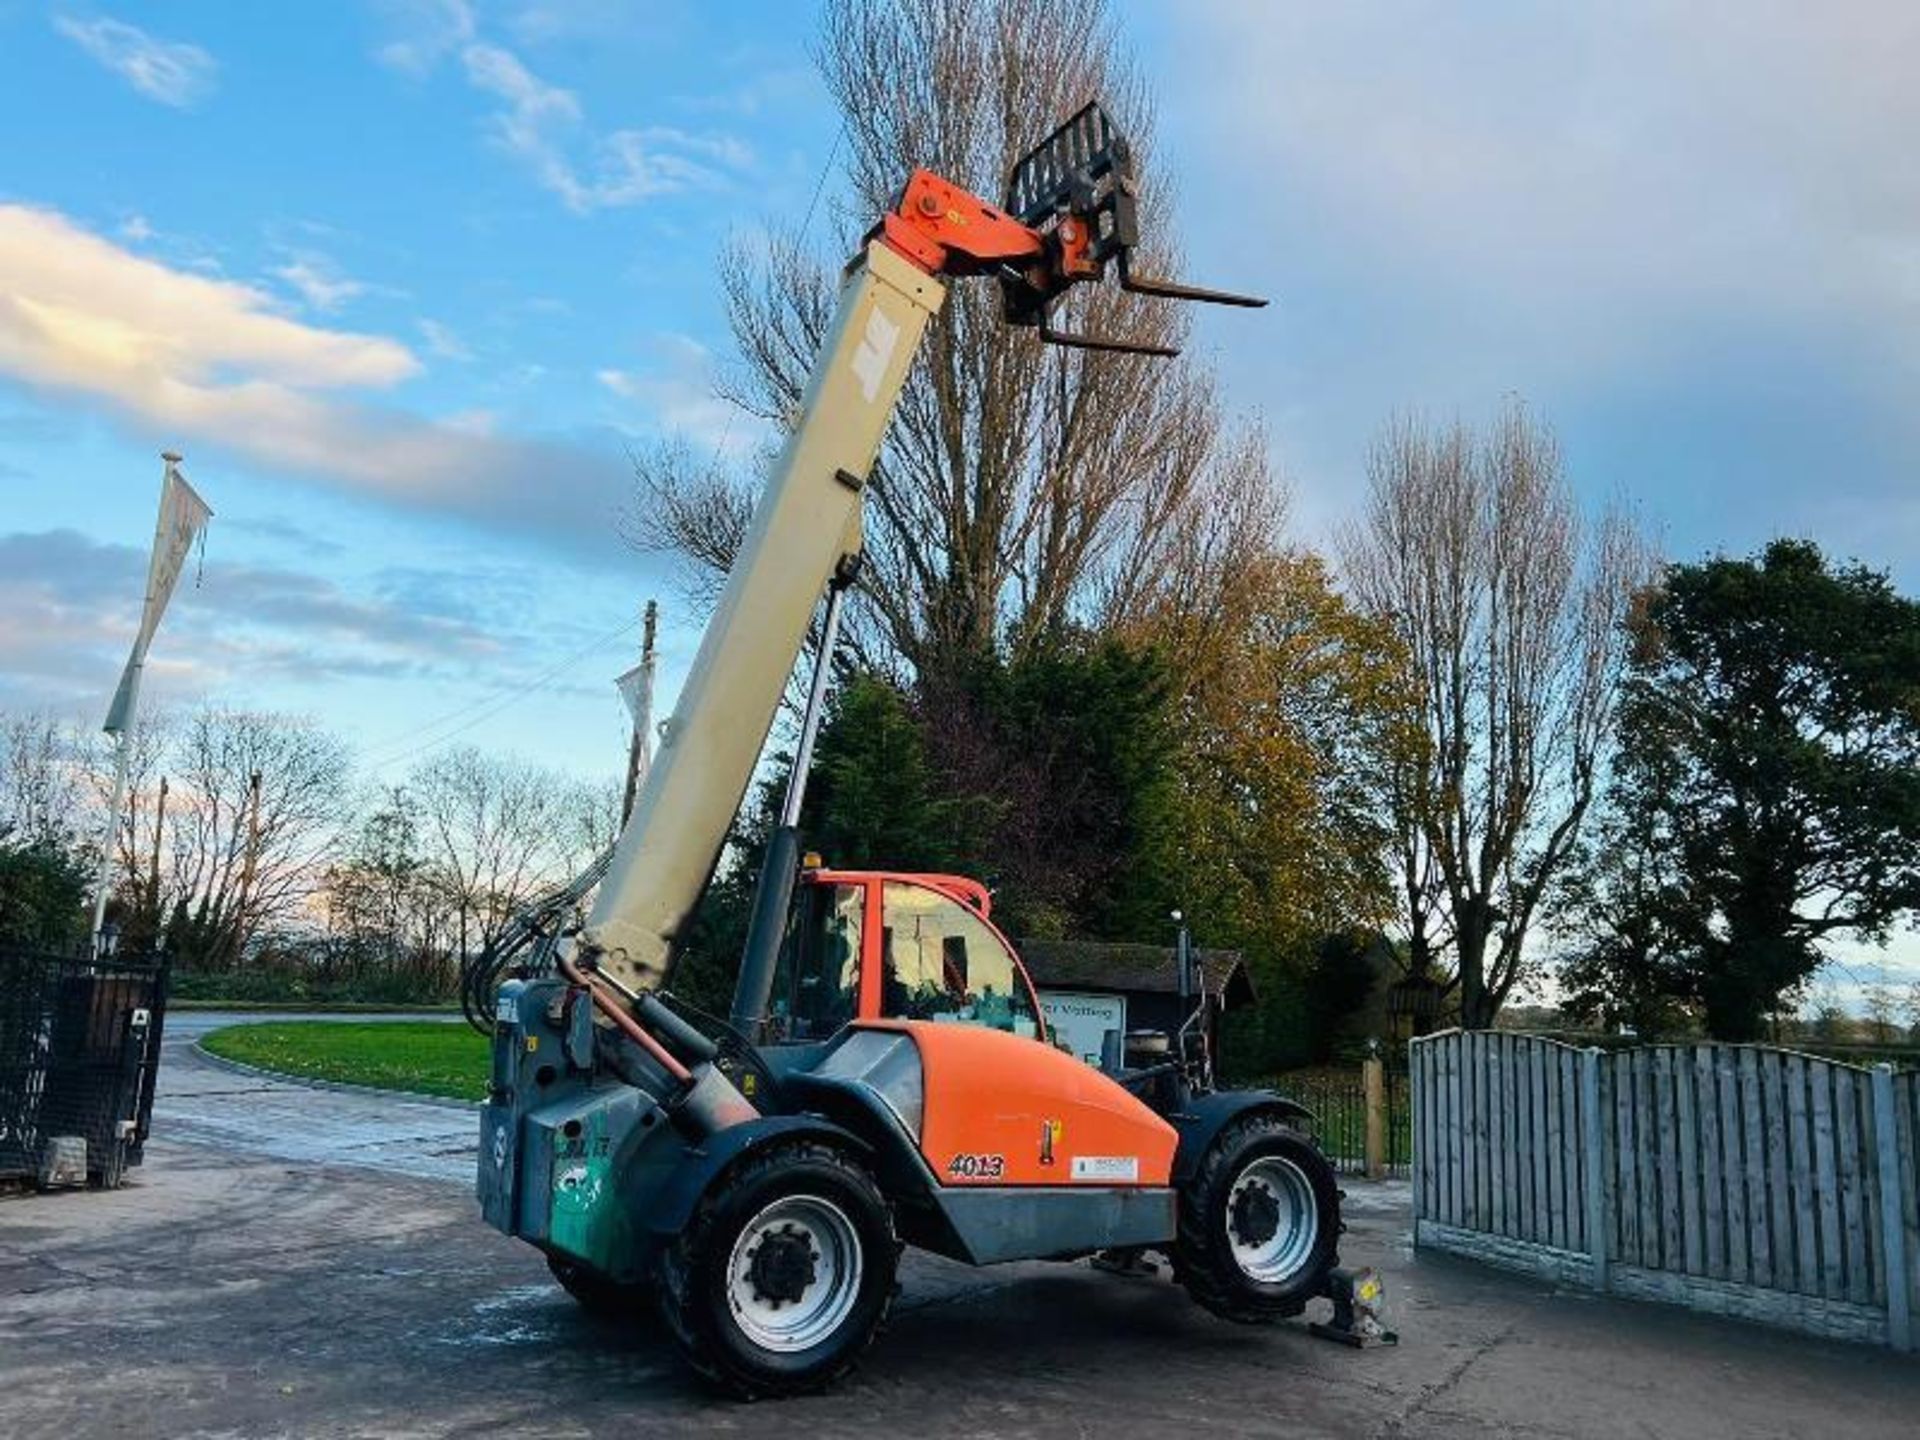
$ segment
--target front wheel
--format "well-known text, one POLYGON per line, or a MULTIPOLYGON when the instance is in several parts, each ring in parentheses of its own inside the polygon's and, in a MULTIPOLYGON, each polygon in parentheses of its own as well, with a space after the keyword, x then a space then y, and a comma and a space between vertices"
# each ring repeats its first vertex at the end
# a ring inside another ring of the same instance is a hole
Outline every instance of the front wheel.
POLYGON ((1339 1190, 1333 1169, 1309 1138, 1272 1114, 1255 1114, 1229 1125, 1211 1144, 1193 1176, 1181 1190, 1179 1234, 1174 1253, 1176 1276, 1194 1299, 1213 1313, 1240 1323, 1263 1323, 1300 1314, 1309 1300, 1325 1292, 1327 1274, 1338 1264, 1339 1190))
POLYGON ((892 1301, 899 1248, 887 1203, 868 1173, 836 1148, 804 1141, 750 1156, 716 1181, 677 1240, 662 1251, 659 1262, 662 1310, 688 1360, 701 1372, 744 1396, 797 1394, 825 1387, 849 1370, 880 1328, 892 1301))

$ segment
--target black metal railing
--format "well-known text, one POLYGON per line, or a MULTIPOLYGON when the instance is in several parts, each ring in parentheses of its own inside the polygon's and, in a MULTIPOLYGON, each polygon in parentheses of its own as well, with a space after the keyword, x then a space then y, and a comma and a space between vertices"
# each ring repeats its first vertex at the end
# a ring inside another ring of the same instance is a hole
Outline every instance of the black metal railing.
MULTIPOLYGON (((1278 1077, 1274 1088, 1314 1112, 1313 1133, 1324 1152, 1342 1173, 1363 1174, 1366 1168, 1367 1095, 1364 1068, 1355 1066, 1289 1072, 1278 1077)), ((1412 1141, 1410 1094, 1406 1070, 1397 1064, 1387 1063, 1383 1065, 1381 1102, 1383 1133, 1383 1158, 1389 1175, 1404 1178, 1410 1173, 1412 1141)))
POLYGON ((150 1124, 165 1011, 167 967, 163 957, 121 955, 99 956, 0 948, 0 1181, 38 1177, 51 1142, 75 1138, 85 1143, 85 1165, 91 1183, 118 1185, 126 1166, 141 1162, 150 1124))

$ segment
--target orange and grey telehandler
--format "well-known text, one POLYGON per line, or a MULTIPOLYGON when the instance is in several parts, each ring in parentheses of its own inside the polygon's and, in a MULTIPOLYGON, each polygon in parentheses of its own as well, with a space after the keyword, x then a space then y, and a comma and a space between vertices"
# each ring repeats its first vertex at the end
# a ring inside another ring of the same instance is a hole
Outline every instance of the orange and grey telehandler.
POLYGON ((828 869, 802 854, 797 819, 843 598, 859 567, 862 495, 893 408, 949 279, 992 276, 1004 290, 1007 320, 1060 344, 1126 349, 1125 342, 1055 331, 1049 318, 1063 293, 1114 268, 1123 287, 1176 300, 1263 303, 1132 275, 1137 201, 1128 143, 1092 104, 1019 163, 1000 207, 920 170, 851 262, 795 428, 769 479, 652 764, 583 923, 528 926, 532 947, 496 995, 490 1093, 482 1116, 477 1188, 486 1220, 542 1249, 566 1289, 590 1305, 655 1305, 693 1366, 740 1393, 789 1394, 826 1385, 850 1366, 887 1317, 903 1242, 972 1264, 1100 1256, 1122 1269, 1157 1251, 1200 1305, 1235 1322, 1271 1322, 1328 1293, 1341 1226, 1335 1174, 1306 1132, 1303 1107, 1273 1092, 1216 1090, 1204 1006, 1184 930, 1176 953, 1194 1013, 1157 1061, 1129 1067, 1118 1044, 1098 1068, 1052 1046, 1030 981, 978 881, 948 875, 828 869), (786 802, 766 854, 730 1017, 699 1017, 663 988, 670 957, 718 858, 823 593, 827 610, 786 802))

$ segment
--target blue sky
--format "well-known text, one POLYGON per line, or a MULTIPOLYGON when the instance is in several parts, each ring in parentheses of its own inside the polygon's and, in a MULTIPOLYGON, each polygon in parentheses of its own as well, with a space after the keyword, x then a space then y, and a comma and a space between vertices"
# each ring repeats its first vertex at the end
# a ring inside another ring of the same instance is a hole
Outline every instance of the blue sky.
MULTIPOLYGON (((217 513, 200 588, 182 589, 154 652, 153 692, 321 713, 390 771, 452 734, 592 775, 619 766, 625 722, 609 681, 630 659, 645 598, 668 603, 662 690, 669 699, 695 638, 661 563, 621 542, 629 443, 659 434, 744 449, 755 437, 708 393, 725 341, 711 259, 724 236, 806 211, 838 125, 807 57, 813 6, 576 0, 349 0, 329 5, 0 3, 0 701, 103 710, 133 626, 164 445, 176 446, 217 513)), ((1515 3, 1143 4, 1120 8, 1121 31, 1153 86, 1192 279, 1272 293, 1272 311, 1200 317, 1199 344, 1235 405, 1265 420, 1303 538, 1321 539, 1354 503, 1369 435, 1395 409, 1480 418, 1516 391, 1559 427, 1572 477, 1589 496, 1628 495, 1675 556, 1801 532, 1920 586, 1920 323, 1920 9, 1896 3, 1549 6, 1515 3)))
MULTIPOLYGON (((160 700, 220 699, 317 712, 351 735, 369 761, 403 769, 423 745, 480 716, 461 736, 590 774, 622 764, 625 720, 609 680, 632 659, 644 599, 674 600, 659 563, 622 543, 629 443, 677 432, 704 446, 748 441, 707 392, 720 315, 711 258, 726 234, 808 201, 836 126, 805 57, 808 14, 665 4, 231 6, 183 4, 81 10, 0 3, 0 50, 15 81, 0 93, 0 134, 10 136, 0 177, 0 702, 101 707, 130 636, 165 445, 186 452, 186 471, 216 509, 201 586, 178 592, 149 675, 160 700)), ((670 624, 666 644, 667 691, 693 637, 670 624)))

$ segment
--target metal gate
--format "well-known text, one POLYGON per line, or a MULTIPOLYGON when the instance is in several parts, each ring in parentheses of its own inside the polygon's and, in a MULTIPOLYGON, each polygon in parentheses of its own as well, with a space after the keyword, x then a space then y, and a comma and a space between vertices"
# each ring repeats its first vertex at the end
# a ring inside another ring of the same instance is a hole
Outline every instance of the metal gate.
POLYGON ((149 1128, 164 1020, 167 968, 164 958, 122 956, 97 957, 0 948, 0 1181, 39 1177, 53 1141, 77 1139, 85 1143, 85 1164, 90 1183, 117 1186, 127 1165, 140 1163, 149 1128))

